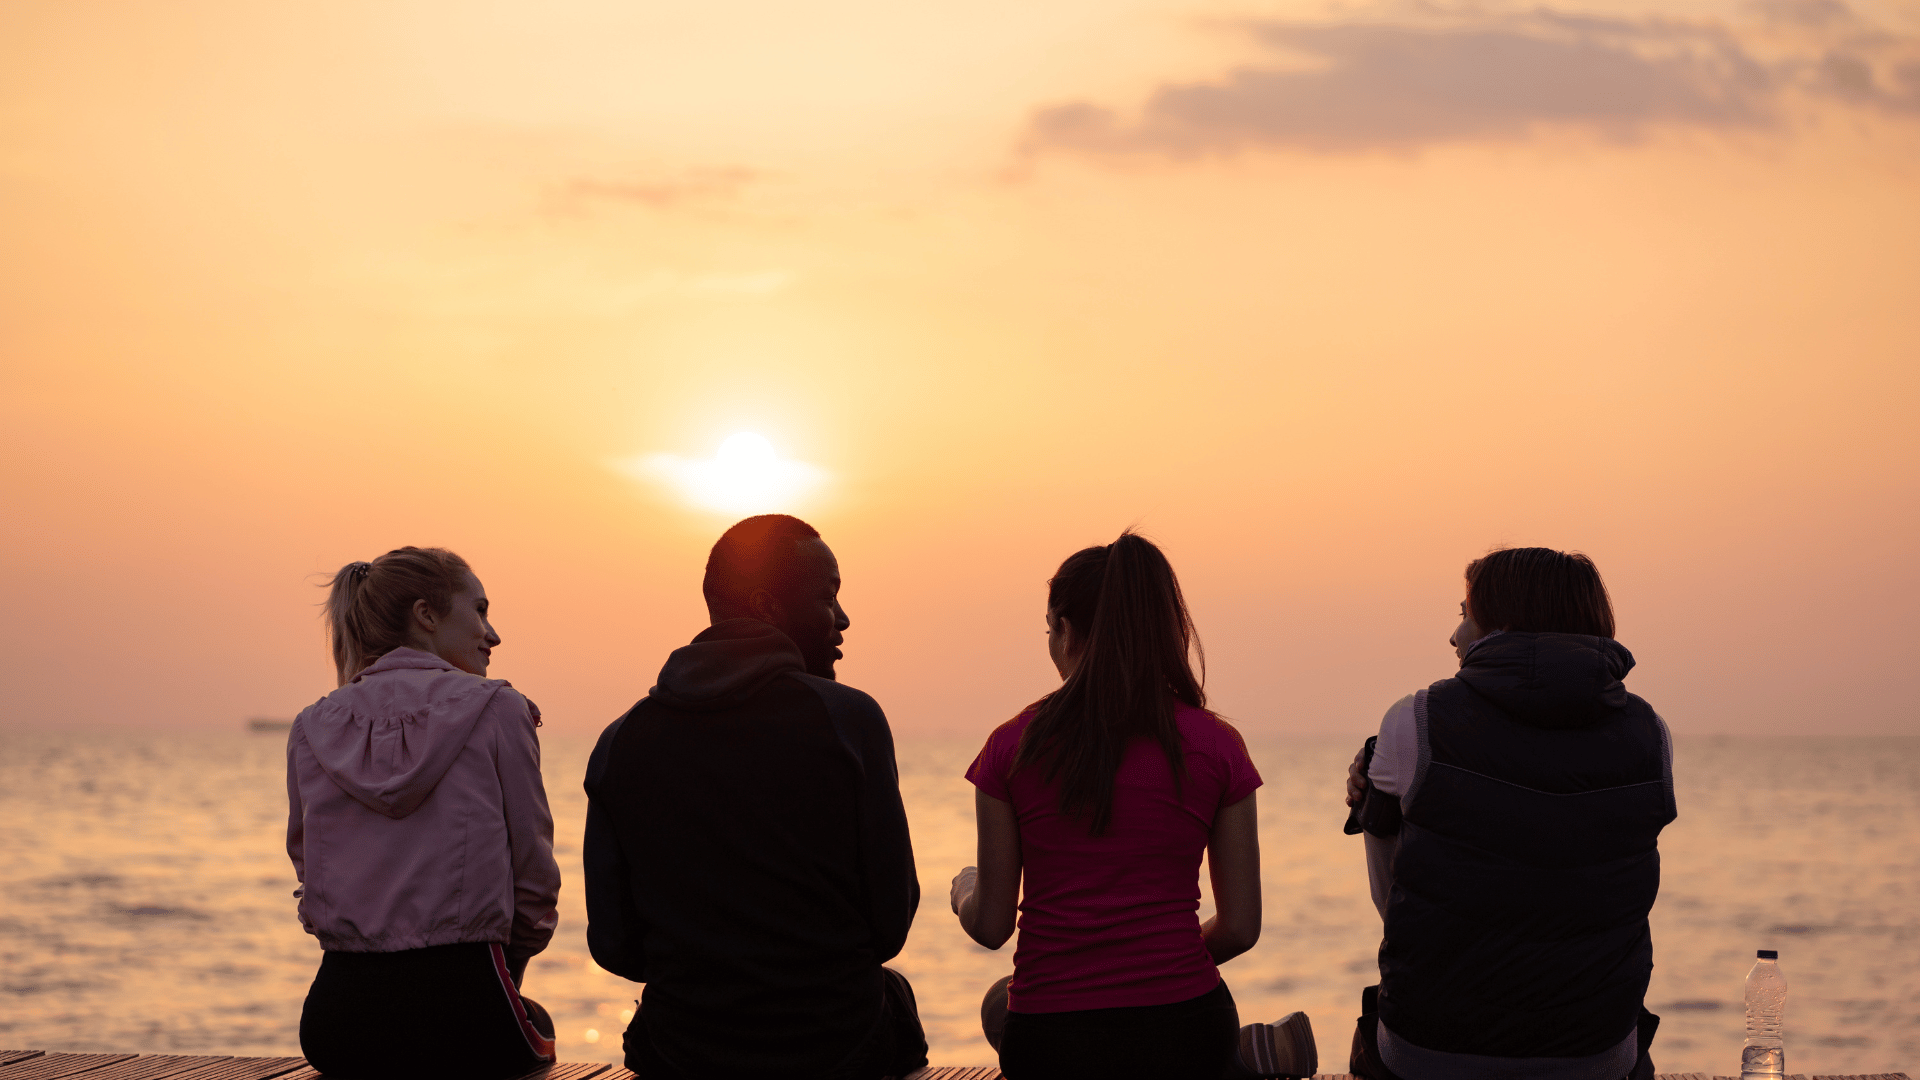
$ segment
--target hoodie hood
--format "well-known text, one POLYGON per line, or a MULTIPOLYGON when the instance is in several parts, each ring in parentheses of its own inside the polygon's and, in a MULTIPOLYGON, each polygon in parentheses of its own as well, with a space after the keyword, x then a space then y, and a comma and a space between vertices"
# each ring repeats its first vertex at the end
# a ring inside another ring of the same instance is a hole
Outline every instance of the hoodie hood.
POLYGON ((404 647, 385 654, 348 683, 304 711, 296 722, 293 738, 304 738, 321 768, 335 784, 362 804, 390 818, 401 819, 416 810, 443 778, 467 742, 478 721, 495 694, 509 683, 461 672, 439 656, 404 647))
POLYGON ((696 636, 691 643, 671 653, 648 697, 668 707, 695 712, 719 711, 741 705, 774 678, 789 672, 804 673, 806 665, 796 645, 775 626, 755 619, 739 618, 718 622, 696 636))
POLYGON ((1483 638, 1469 648, 1457 677, 1475 692, 1496 704, 1515 720, 1533 727, 1556 729, 1595 725, 1628 705, 1630 697, 1622 681, 1635 662, 1630 651, 1612 639, 1583 635, 1508 631, 1483 638))

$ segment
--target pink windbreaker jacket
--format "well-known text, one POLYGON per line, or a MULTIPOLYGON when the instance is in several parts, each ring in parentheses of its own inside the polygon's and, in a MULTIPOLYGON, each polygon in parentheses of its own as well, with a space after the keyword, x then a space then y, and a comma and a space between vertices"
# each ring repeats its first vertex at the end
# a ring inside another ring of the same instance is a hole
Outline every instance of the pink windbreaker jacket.
POLYGON ((299 714, 288 742, 289 852, 301 887, 295 890, 302 924, 330 952, 391 952, 452 943, 503 943, 510 959, 522 960, 544 950, 556 928, 559 873, 552 851, 552 820, 541 777, 536 708, 505 681, 463 673, 433 654, 402 647, 386 654, 346 684, 299 714))

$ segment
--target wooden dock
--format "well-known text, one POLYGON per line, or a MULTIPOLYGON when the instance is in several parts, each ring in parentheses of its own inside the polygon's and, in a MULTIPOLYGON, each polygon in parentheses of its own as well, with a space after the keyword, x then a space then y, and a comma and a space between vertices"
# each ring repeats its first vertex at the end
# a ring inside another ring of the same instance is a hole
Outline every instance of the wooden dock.
MULTIPOLYGON (((221 1056, 142 1055, 119 1053, 71 1053, 0 1050, 0 1080, 260 1080, 320 1080, 321 1075, 299 1057, 256 1058, 221 1056)), ((600 1063, 557 1063, 527 1074, 518 1080, 636 1080, 626 1068, 600 1063)), ((1001 1080, 999 1069, 988 1066, 932 1066, 911 1075, 905 1080, 1001 1080)), ((1792 1074, 1786 1080, 1910 1080, 1904 1073, 1839 1076, 1792 1074)), ((1660 1074, 1657 1080, 1736 1080, 1702 1073, 1660 1074)), ((1355 1080, 1347 1074, 1320 1074, 1314 1080, 1355 1080)))

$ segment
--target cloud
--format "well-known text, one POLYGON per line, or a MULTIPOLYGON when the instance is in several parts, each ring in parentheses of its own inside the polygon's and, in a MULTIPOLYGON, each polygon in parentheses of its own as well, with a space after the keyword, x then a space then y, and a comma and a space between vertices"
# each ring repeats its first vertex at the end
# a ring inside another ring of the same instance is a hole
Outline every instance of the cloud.
POLYGON ((1920 59, 1904 59, 1894 64, 1876 65, 1868 50, 1833 50, 1822 57, 1818 65, 1816 86, 1828 94, 1861 106, 1868 106, 1892 113, 1920 116, 1920 59))
POLYGON ((763 175, 758 170, 737 166, 720 166, 687 169, 668 174, 610 179, 577 178, 566 185, 563 193, 567 202, 576 206, 595 201, 625 202, 660 210, 733 199, 763 175))
POLYGON ((1758 16, 1776 22, 1811 27, 1825 27, 1851 22, 1854 18, 1850 8, 1841 0, 1753 0, 1748 8, 1758 16))
POLYGON ((1730 27, 1664 19, 1625 19, 1539 9, 1523 13, 1423 11, 1393 19, 1336 23, 1254 22, 1242 26, 1271 58, 1206 81, 1163 84, 1129 117, 1106 105, 1077 100, 1035 111, 1023 139, 1024 150, 1154 154, 1188 157, 1262 147, 1343 150, 1414 147, 1448 142, 1522 139, 1544 129, 1578 129, 1613 141, 1632 141, 1665 126, 1752 131, 1783 126, 1787 94, 1799 92, 1895 112, 1920 111, 1920 51, 1913 40, 1871 31, 1838 0, 1762 0, 1753 23, 1730 27))
POLYGON ((1885 31, 1862 20, 1840 0, 1755 0, 1750 9, 1774 30, 1785 29, 1799 37, 1781 58, 1780 65, 1794 83, 1814 95, 1886 113, 1920 117, 1920 39, 1885 31))

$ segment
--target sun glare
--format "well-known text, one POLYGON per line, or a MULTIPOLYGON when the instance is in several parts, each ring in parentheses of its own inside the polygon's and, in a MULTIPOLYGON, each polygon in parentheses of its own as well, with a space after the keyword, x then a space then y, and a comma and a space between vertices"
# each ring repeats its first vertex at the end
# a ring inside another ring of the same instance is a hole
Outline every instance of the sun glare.
POLYGON ((814 465, 782 458, 769 440, 754 432, 738 432, 724 439, 712 459, 690 459, 668 454, 656 454, 620 464, 621 470, 642 478, 669 483, 692 505, 715 511, 746 514, 791 510, 825 481, 826 473, 814 465))

